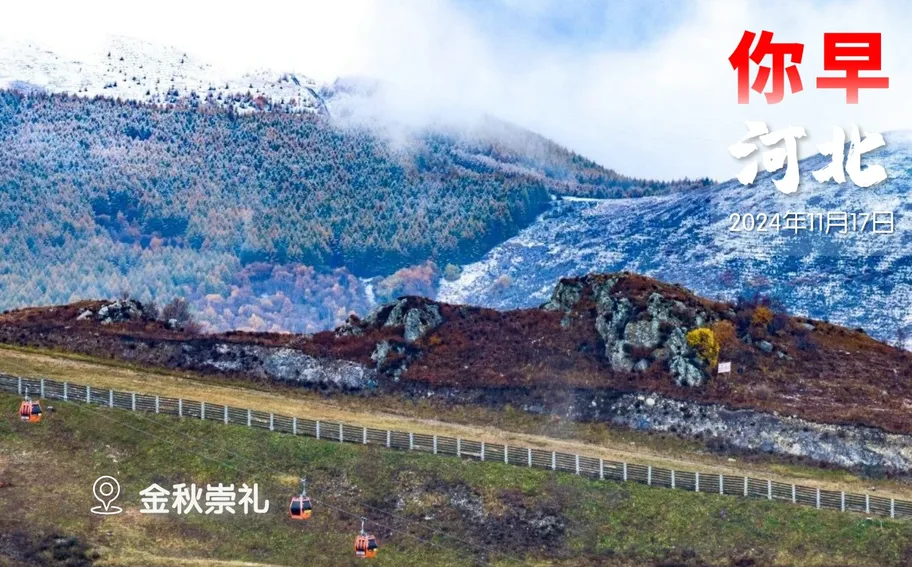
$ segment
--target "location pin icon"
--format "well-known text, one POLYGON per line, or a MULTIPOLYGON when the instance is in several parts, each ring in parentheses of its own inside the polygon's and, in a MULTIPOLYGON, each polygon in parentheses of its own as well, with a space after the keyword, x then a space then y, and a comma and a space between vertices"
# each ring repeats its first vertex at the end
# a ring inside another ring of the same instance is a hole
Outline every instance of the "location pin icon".
POLYGON ((122 509, 111 504, 119 497, 120 491, 120 486, 118 482, 114 477, 107 476, 97 478, 93 486, 93 494, 96 500, 100 501, 103 506, 97 506, 92 508, 90 512, 101 515, 111 515, 121 513, 122 509))

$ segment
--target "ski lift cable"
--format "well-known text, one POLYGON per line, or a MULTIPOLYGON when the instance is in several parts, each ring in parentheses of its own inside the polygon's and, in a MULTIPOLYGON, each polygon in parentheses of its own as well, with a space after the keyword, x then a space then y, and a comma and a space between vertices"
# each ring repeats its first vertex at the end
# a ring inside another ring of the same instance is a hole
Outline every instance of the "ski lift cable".
MULTIPOLYGON (((416 525, 421 529, 431 534, 452 540, 463 544, 473 549, 481 550, 493 555, 499 553, 495 550, 482 544, 475 543, 422 524, 417 524, 412 520, 364 503, 359 503, 360 507, 410 525, 416 525)), ((131 414, 141 420, 203 445, 212 449, 213 443, 209 441, 189 434, 147 417, 140 412, 131 414)), ((254 462, 252 458, 241 455, 236 451, 221 444, 214 451, 230 454, 232 458, 241 459, 275 475, 285 475, 288 473, 258 462, 254 462)), ((99 413, 89 407, 66 400, 59 400, 72 404, 81 409, 86 409, 95 413, 99 413)), ((27 368, 17 363, 8 361, 7 362, 23 371, 28 372, 27 368)), ((313 502, 320 502, 317 498, 310 497, 313 502)), ((326 506, 326 502, 322 502, 326 506)))
MULTIPOLYGON (((102 418, 154 439, 160 441, 209 461, 245 474, 250 472, 238 466, 201 453, 180 445, 174 442, 118 420, 104 413, 75 402, 60 400, 75 407, 81 411, 87 411, 102 418)), ((375 520, 368 520, 369 523, 386 530, 447 551, 459 551, 456 549, 433 541, 404 530, 395 528, 375 520)), ((473 543, 431 528, 418 525, 425 529, 431 529, 433 534, 452 539, 468 546, 473 549, 486 551, 493 554, 495 551, 485 546, 473 543)), ((313 502, 320 504, 326 508, 356 519, 365 518, 364 514, 355 513, 320 499, 311 497, 313 502)), ((363 508, 379 512, 411 526, 416 525, 414 521, 391 514, 365 504, 360 504, 363 508)), ((204 444, 201 440, 170 428, 147 418, 142 419, 204 444)), ((267 482, 278 489, 287 490, 285 486, 273 480, 267 482)), ((267 472, 275 474, 288 474, 265 466, 267 472)), ((487 564, 487 560, 476 556, 473 562, 481 564, 487 564)), ((251 459, 235 454, 239 458, 249 461, 251 459)))
MULTIPOLYGON (((226 467, 244 474, 249 474, 249 470, 183 446, 167 439, 118 420, 106 414, 75 402, 64 401, 82 411, 87 411, 102 418, 154 439, 160 441, 209 461, 226 467)), ((395 528, 375 520, 367 520, 367 522, 392 533, 398 534, 448 551, 459 551, 453 548, 416 535, 404 530, 395 528)), ((365 518, 364 514, 356 513, 316 498, 311 498, 314 502, 347 516, 360 520, 365 518)), ((266 483, 283 490, 288 490, 285 486, 273 480, 267 479, 266 483)), ((463 540, 458 540, 477 549, 487 549, 463 540)), ((405 524, 413 525, 414 521, 406 519, 401 519, 405 524)), ((267 468, 267 472, 282 474, 286 473, 267 468)), ((488 562, 476 556, 475 561, 484 564, 488 562)), ((444 536, 450 537, 445 534, 440 533, 444 536)), ((173 431, 169 428, 164 428, 173 431)))
MULTIPOLYGON (((237 466, 182 446, 167 439, 158 436, 120 421, 106 414, 93 409, 89 406, 66 400, 59 400, 75 407, 81 411, 86 411, 127 428, 191 453, 204 459, 227 467, 242 473, 249 472, 237 466)), ((403 530, 394 528, 371 519, 370 523, 387 530, 445 550, 455 551, 454 549, 403 530)), ((483 550, 493 554, 495 551, 482 545, 476 544, 431 528, 419 525, 419 527, 431 529, 432 533, 458 541, 476 550, 483 550)), ((136 413, 136 417, 194 441, 206 445, 205 441, 167 426, 136 413)), ((319 499, 311 498, 313 502, 319 503, 328 509, 334 510, 348 516, 358 519, 364 518, 364 514, 357 514, 319 499)), ((391 514, 371 506, 361 503, 360 507, 383 513, 408 525, 415 525, 414 521, 391 514)), ((232 456, 247 461, 253 460, 232 451, 227 451, 222 447, 221 452, 231 452, 232 456)), ((288 473, 269 467, 264 467, 266 471, 276 475, 283 475, 288 473)), ((271 485, 286 490, 284 486, 274 481, 270 481, 271 485)), ((27 370, 24 366, 14 363, 10 363, 22 370, 27 370)), ((482 561, 476 557, 475 562, 482 561)))
MULTIPOLYGON (((414 520, 406 518, 367 504, 363 503, 359 506, 371 511, 408 524, 416 525, 421 529, 428 531, 431 535, 435 535, 458 542, 475 549, 486 551, 492 554, 498 553, 495 550, 481 544, 474 543, 431 527, 420 524, 415 524, 414 520)), ((156 420, 151 419, 138 412, 134 414, 139 419, 155 425, 175 434, 214 449, 215 451, 229 454, 232 458, 241 459, 250 463, 254 462, 252 458, 243 456, 236 451, 221 444, 217 446, 207 440, 194 436, 163 424, 156 420)), ((263 470, 276 475, 284 475, 289 474, 265 464, 255 463, 263 470)), ((319 502, 319 500, 310 495, 312 502, 319 502)))

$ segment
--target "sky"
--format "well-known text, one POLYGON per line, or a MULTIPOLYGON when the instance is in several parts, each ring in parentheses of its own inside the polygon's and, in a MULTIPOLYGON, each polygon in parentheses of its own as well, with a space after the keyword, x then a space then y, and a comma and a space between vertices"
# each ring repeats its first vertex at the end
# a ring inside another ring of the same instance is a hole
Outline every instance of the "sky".
POLYGON ((488 113, 538 132, 623 174, 662 179, 709 176, 720 180, 734 177, 742 167, 726 149, 746 134, 745 120, 767 122, 771 130, 801 125, 809 134, 798 146, 802 156, 811 155, 831 137, 832 128, 858 124, 865 133, 911 128, 912 44, 912 4, 901 0, 414 0, 261 0, 245 5, 167 0, 151 2, 31 0, 4 7, 0 38, 31 41, 74 59, 101 50, 109 35, 123 35, 184 49, 198 58, 238 73, 257 68, 294 71, 325 81, 349 74, 381 78, 395 102, 390 111, 419 122, 440 108, 463 108, 488 113), (772 30, 775 41, 805 43, 804 61, 798 66, 805 89, 772 106, 754 92, 748 105, 737 104, 736 77, 727 60, 745 30, 759 31, 772 30), (891 79, 889 90, 862 90, 858 105, 846 105, 844 91, 815 88, 816 77, 823 75, 823 33, 845 31, 883 33, 883 73, 891 79))

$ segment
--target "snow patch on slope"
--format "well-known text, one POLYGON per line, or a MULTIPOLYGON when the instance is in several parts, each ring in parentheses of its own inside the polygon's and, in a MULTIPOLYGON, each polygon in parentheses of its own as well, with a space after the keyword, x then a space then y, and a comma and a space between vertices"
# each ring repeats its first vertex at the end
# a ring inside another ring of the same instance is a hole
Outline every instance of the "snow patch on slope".
POLYGON ((181 100, 198 100, 244 112, 254 111, 257 106, 250 101, 259 97, 281 103, 290 111, 320 112, 323 105, 316 91, 320 86, 312 79, 296 74, 258 70, 236 77, 177 49, 123 37, 112 37, 101 51, 83 61, 68 60, 31 43, 0 41, 0 89, 39 90, 51 93, 68 93, 86 97, 99 96, 155 104, 175 103, 181 100))
POLYGON ((742 294, 765 293, 781 299, 792 313, 862 328, 883 339, 892 341, 900 326, 912 326, 912 224, 912 135, 902 132, 886 135, 887 147, 864 157, 864 165, 879 163, 887 169, 888 181, 867 189, 851 184, 818 184, 810 173, 826 164, 824 155, 801 161, 802 183, 798 193, 785 196, 772 185, 772 175, 764 174, 755 185, 745 187, 735 180, 707 188, 669 196, 601 201, 562 199, 523 232, 491 250, 481 261, 464 266, 462 276, 452 282, 442 281, 438 299, 451 303, 468 303, 504 309, 531 307, 546 302, 558 278, 597 272, 633 271, 683 285, 704 296, 731 300, 742 294), (839 234, 776 232, 730 232, 731 213, 824 213, 828 211, 855 213, 890 211, 894 213, 894 234, 875 234, 870 231, 839 234))

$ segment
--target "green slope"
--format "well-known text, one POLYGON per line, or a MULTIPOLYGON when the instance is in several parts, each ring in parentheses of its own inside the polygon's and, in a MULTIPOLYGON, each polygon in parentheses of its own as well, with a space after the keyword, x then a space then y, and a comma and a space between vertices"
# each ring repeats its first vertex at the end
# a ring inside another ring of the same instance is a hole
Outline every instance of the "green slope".
MULTIPOLYGON (((493 565, 903 565, 910 557, 912 523, 869 521, 856 515, 824 512, 782 504, 586 480, 575 476, 352 445, 343 445, 206 422, 136 415, 121 411, 62 404, 39 425, 23 424, 16 419, 17 398, 2 394, 0 406, 0 534, 15 534, 0 539, 0 565, 27 565, 22 549, 47 547, 55 535, 74 537, 93 548, 100 565, 218 565, 204 562, 177 563, 163 558, 239 561, 278 565, 356 565, 351 548, 357 517, 363 515, 396 531, 373 524, 383 548, 376 565, 417 566, 470 565, 485 558, 493 565), (167 487, 177 483, 259 483, 272 509, 263 516, 139 515, 139 491, 154 482, 167 487), (119 503, 127 510, 123 515, 100 519, 89 514, 93 479, 106 474, 117 476, 123 488, 119 503), (311 494, 318 500, 315 519, 306 524, 286 520, 284 507, 300 475, 307 475, 311 494), (405 532, 438 545, 432 545, 407 537, 405 532)), ((32 565, 52 564, 45 549, 45 558, 32 565)))

